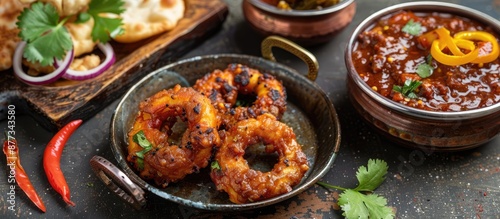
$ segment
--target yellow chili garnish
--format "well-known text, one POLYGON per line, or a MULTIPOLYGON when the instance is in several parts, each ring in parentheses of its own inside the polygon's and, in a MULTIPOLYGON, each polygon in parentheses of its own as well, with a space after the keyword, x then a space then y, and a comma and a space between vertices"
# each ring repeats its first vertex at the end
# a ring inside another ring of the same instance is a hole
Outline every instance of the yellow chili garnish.
POLYGON ((483 31, 463 31, 458 33, 451 37, 448 29, 442 27, 423 35, 426 35, 425 40, 432 40, 431 50, 431 54, 436 61, 446 65, 460 65, 470 63, 487 63, 496 60, 500 54, 500 51, 498 43, 496 39, 493 35, 483 31), (443 53, 443 49, 448 48, 451 53, 451 55, 443 53), (439 37, 435 39, 434 31, 439 37), (474 41, 480 41, 476 45, 474 41), (470 51, 466 54, 462 51, 470 51))
POLYGON ((500 53, 499 47, 498 43, 496 39, 492 34, 482 31, 463 31, 454 35, 454 38, 457 39, 471 40, 482 41, 486 42, 478 49, 479 51, 478 57, 471 63, 487 63, 493 61, 497 59, 500 53), (491 44, 491 48, 486 47, 491 44))
MULTIPOLYGON (((432 44, 431 49, 431 54, 434 59, 439 62, 443 64, 452 66, 465 64, 468 63, 472 62, 473 60, 477 58, 479 51, 480 50, 474 49, 470 52, 464 55, 449 55, 442 52, 442 48, 446 47, 443 42, 439 40, 435 40, 432 44)), ((453 43, 455 44, 453 45, 459 45, 457 44, 453 43)))
POLYGON ((441 41, 445 46, 449 48, 450 52, 454 55, 458 56, 462 56, 465 55, 457 46, 453 40, 455 40, 450 36, 450 32, 446 28, 442 27, 435 30, 438 34, 439 36, 439 41, 441 41))

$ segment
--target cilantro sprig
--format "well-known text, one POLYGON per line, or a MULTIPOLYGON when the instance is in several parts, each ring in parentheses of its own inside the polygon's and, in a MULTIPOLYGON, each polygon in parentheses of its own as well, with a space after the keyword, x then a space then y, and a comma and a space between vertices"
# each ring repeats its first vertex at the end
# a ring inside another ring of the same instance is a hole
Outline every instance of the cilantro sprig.
POLYGON ((337 186, 322 182, 316 182, 320 185, 329 189, 335 189, 344 191, 340 195, 338 202, 339 205, 343 211, 343 215, 347 218, 394 218, 394 213, 391 208, 387 206, 387 199, 372 192, 384 182, 388 167, 387 163, 385 161, 377 159, 369 159, 367 167, 363 166, 360 166, 356 174, 359 184, 356 188, 350 189, 337 186))
POLYGON ((137 161, 139 168, 139 169, 143 169, 144 167, 143 163, 144 155, 145 154, 154 148, 153 147, 153 146, 146 137, 142 129, 140 131, 133 135, 133 141, 143 148, 143 150, 136 152, 136 156, 138 157, 137 161))
POLYGON ((19 21, 16 23, 20 30, 19 37, 27 42, 23 55, 29 62, 39 62, 42 66, 52 65, 55 57, 57 59, 62 59, 68 50, 69 51, 72 47, 72 43, 70 34, 63 25, 67 20, 67 18, 61 20, 55 8, 50 4, 44 4, 40 2, 37 2, 31 5, 31 8, 25 8, 21 13, 18 18, 19 21))
POLYGON ((421 81, 408 79, 404 82, 404 84, 403 86, 395 85, 393 86, 393 90, 402 94, 403 94, 403 96, 410 98, 418 98, 418 96, 415 92, 415 91, 422 83, 421 81))
POLYGON ((123 32, 121 25, 121 18, 106 18, 101 16, 102 13, 121 14, 125 9, 123 8, 124 2, 121 0, 92 0, 86 13, 79 14, 60 17, 55 7, 49 3, 36 2, 22 11, 18 17, 18 21, 16 24, 20 30, 19 37, 27 44, 22 56, 31 62, 38 62, 43 66, 53 65, 55 59, 62 59, 68 51, 72 49, 73 45, 70 34, 64 25, 68 20, 74 16, 81 21, 90 19, 92 17, 94 20, 94 26, 92 32, 92 39, 96 42, 106 43, 110 40, 110 36, 114 36, 123 32))
POLYGON ((420 23, 416 22, 415 23, 413 19, 410 19, 402 29, 402 31, 411 35, 415 35, 413 36, 419 35, 422 29, 422 27, 420 23))

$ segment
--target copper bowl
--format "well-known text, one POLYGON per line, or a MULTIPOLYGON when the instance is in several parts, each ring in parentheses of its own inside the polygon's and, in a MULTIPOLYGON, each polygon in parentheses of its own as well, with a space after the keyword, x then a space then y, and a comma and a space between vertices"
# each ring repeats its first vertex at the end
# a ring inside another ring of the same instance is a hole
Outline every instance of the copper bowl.
POLYGON ((272 35, 279 35, 302 45, 309 45, 323 43, 328 41, 333 38, 336 34, 351 22, 355 14, 356 8, 356 4, 354 0, 342 0, 337 4, 333 6, 318 10, 290 10, 292 11, 281 10, 260 0, 244 0, 242 5, 244 16, 250 25, 258 32, 265 36, 272 35))
POLYGON ((348 71, 347 85, 351 101, 356 109, 366 121, 384 134, 391 140, 401 145, 435 151, 457 151, 477 147, 491 140, 500 133, 500 102, 488 107, 465 111, 453 112, 439 112, 429 111, 413 108, 393 101, 372 90, 358 75, 352 61, 352 52, 359 35, 381 18, 402 10, 407 10, 415 12, 440 12, 452 14, 474 20, 489 26, 500 35, 500 22, 485 14, 467 7, 449 3, 429 1, 425 2, 412 2, 395 5, 376 12, 364 20, 354 31, 348 43, 345 53, 345 61, 348 71))

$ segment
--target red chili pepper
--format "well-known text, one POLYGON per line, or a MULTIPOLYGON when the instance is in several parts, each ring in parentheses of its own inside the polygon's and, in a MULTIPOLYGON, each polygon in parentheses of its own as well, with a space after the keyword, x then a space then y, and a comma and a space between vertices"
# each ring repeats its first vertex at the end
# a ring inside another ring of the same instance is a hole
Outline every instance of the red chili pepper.
POLYGON ((20 162, 19 149, 16 141, 12 136, 8 136, 6 140, 4 141, 3 146, 3 151, 7 158, 7 164, 15 173, 15 180, 19 186, 29 198, 41 211, 46 212, 46 208, 44 204, 33 186, 20 162))
POLYGON ((44 169, 50 184, 63 198, 66 203, 72 206, 76 206, 70 199, 70 190, 65 179, 60 167, 60 159, 64 148, 67 141, 75 130, 82 124, 82 120, 75 120, 70 122, 57 132, 45 148, 43 160, 44 169))

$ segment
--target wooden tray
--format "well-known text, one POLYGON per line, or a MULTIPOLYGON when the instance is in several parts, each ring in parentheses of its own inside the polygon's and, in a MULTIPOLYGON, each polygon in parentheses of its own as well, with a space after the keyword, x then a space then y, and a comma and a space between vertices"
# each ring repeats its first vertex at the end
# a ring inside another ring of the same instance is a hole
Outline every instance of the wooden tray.
POLYGON ((115 50, 117 61, 109 70, 96 78, 79 82, 60 79, 53 84, 44 86, 31 86, 25 84, 13 76, 12 69, 0 73, 0 119, 4 119, 6 115, 6 109, 9 104, 13 104, 16 108, 16 114, 23 113, 31 114, 41 125, 51 130, 56 130, 68 122, 77 118, 86 119, 92 116, 97 112, 121 96, 135 81, 157 68, 174 61, 198 44, 206 37, 218 29, 227 17, 228 11, 227 5, 221 0, 186 0, 186 15, 173 30, 161 35, 139 42, 130 44, 112 43, 115 50))

